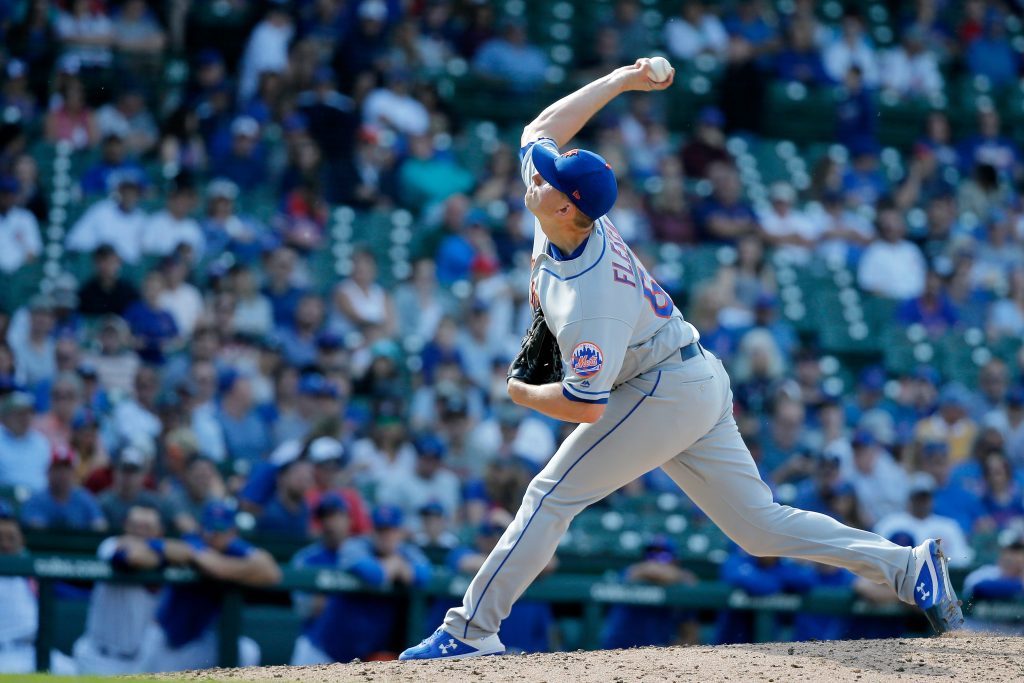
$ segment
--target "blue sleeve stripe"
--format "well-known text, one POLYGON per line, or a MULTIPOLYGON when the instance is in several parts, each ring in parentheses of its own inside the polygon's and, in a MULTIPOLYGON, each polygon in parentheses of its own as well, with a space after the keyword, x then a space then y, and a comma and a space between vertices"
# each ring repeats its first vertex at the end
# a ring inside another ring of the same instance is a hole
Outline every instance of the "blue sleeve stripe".
POLYGON ((527 158, 533 145, 537 143, 534 142, 528 143, 520 149, 519 157, 521 164, 526 161, 527 158))
POLYGON ((557 150, 558 148, 553 138, 547 137, 541 137, 527 143, 526 145, 520 148, 519 157, 521 162, 525 161, 531 152, 533 146, 543 141, 549 141, 553 147, 557 150))
POLYGON ((579 394, 596 395, 605 395, 610 394, 611 390, 595 391, 589 391, 583 390, 571 385, 562 385, 567 386, 574 392, 579 394))
POLYGON ((608 404, 608 399, 607 397, 599 399, 589 399, 578 397, 572 394, 563 385, 563 395, 568 399, 575 402, 581 402, 591 404, 608 404))

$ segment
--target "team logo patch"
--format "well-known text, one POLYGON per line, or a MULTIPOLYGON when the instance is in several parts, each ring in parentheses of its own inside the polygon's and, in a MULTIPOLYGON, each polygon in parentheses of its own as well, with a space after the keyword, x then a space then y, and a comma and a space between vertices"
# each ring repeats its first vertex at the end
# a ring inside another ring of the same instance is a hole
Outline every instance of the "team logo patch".
POLYGON ((600 372, 603 366, 603 354, 600 348, 595 344, 591 342, 581 342, 573 348, 571 356, 571 364, 574 371, 579 377, 588 378, 595 376, 600 372))

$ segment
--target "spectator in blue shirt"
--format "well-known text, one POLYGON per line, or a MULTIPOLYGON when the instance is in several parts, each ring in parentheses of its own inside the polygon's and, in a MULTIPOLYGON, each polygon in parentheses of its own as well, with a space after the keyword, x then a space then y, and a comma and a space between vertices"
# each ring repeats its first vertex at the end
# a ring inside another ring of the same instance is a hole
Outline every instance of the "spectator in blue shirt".
MULTIPOLYGON (((602 636, 602 647, 606 649, 621 649, 635 647, 695 644, 699 641, 698 625, 694 612, 677 607, 618 604, 610 608, 605 620, 602 636)), ((660 536, 653 539, 644 549, 644 559, 627 567, 622 574, 622 582, 672 586, 683 585, 692 586, 697 584, 697 577, 691 572, 679 566, 677 562, 677 548, 669 538, 660 536)))
POLYGON ((979 600, 1019 600, 1024 594, 1024 536, 1015 533, 1001 546, 997 562, 979 567, 966 576, 961 597, 966 601, 979 600))
POLYGON ((243 191, 252 191, 267 183, 268 172, 265 152, 260 142, 260 124, 250 116, 239 116, 230 125, 230 138, 221 143, 220 148, 212 151, 211 169, 214 175, 228 179, 237 184, 243 191))
POLYGON ((836 114, 837 125, 836 136, 839 142, 849 148, 853 148, 867 144, 876 144, 877 136, 877 111, 872 95, 864 84, 862 71, 858 66, 852 66, 847 73, 844 82, 845 87, 837 105, 836 114))
POLYGON ((958 522, 965 534, 970 534, 973 530, 976 522, 985 515, 985 510, 978 496, 951 479, 951 469, 948 444, 944 441, 927 441, 920 446, 920 469, 935 478, 936 485, 933 495, 935 508, 958 522))
POLYGON ((865 414, 877 409, 888 410, 889 404, 884 391, 888 379, 885 369, 880 366, 875 365, 864 368, 858 375, 855 390, 852 396, 848 396, 844 408, 846 416, 845 422, 849 425, 857 425, 865 414))
POLYGON ((281 328, 287 327, 293 324, 296 310, 305 290, 295 285, 294 281, 297 262, 296 252, 292 248, 285 246, 280 246, 267 253, 264 259, 263 267, 267 277, 267 282, 263 292, 272 305, 274 325, 281 328))
POLYGON ((961 173, 965 175, 971 175, 979 165, 992 166, 1000 177, 1009 177, 1015 173, 1021 158, 1017 145, 1008 137, 1002 134, 1000 114, 990 105, 985 105, 978 108, 978 133, 962 141, 957 147, 959 156, 961 173))
POLYGON ((521 21, 508 20, 500 37, 493 38, 482 45, 477 53, 473 62, 474 70, 482 76, 500 82, 518 90, 525 90, 543 81, 548 64, 548 60, 542 50, 536 46, 528 43, 525 25, 521 21))
POLYGON ((742 197, 742 187, 737 170, 733 166, 719 162, 711 165, 708 170, 708 176, 711 181, 713 190, 711 195, 703 200, 695 207, 694 214, 698 231, 704 241, 731 244, 735 244, 743 237, 754 233, 758 230, 757 217, 751 206, 742 197))
POLYGON ((785 462, 797 451, 805 446, 803 430, 806 419, 806 408, 799 400, 779 395, 773 403, 771 416, 767 420, 767 425, 759 433, 763 455, 763 467, 768 471, 773 471, 785 462))
MULTIPOLYGON (((777 50, 779 46, 779 41, 776 27, 766 20, 762 0, 740 0, 735 12, 726 17, 723 24, 730 36, 742 38, 751 45, 757 55, 769 55, 777 50)), ((762 62, 767 63, 763 58, 762 62)))
POLYGON ((788 44, 775 58, 775 69, 780 79, 791 82, 799 82, 810 87, 828 85, 833 82, 825 69, 820 49, 814 43, 814 35, 815 25, 805 19, 798 19, 790 24, 787 31, 788 44))
POLYGON ((957 325, 959 318, 958 312, 946 293, 941 276, 933 271, 929 271, 926 277, 925 289, 922 295, 914 299, 910 299, 901 304, 896 313, 898 322, 905 327, 916 324, 922 325, 931 337, 938 338, 957 325))
MULTIPOLYGON (((333 492, 323 496, 313 512, 323 531, 319 540, 299 551, 292 559, 291 566, 298 569, 312 569, 321 568, 338 569, 340 565, 342 544, 349 538, 351 525, 348 505, 343 497, 333 492)), ((308 635, 327 604, 328 595, 294 592, 291 597, 294 608, 303 621, 302 633, 296 641, 292 657, 291 664, 297 666, 332 662, 331 657, 312 644, 308 635)))
POLYGON ((306 493, 313 487, 313 465, 305 454, 279 466, 276 473, 276 482, 274 495, 263 508, 261 513, 257 519, 256 528, 260 533, 300 540, 308 537, 310 529, 310 511, 305 500, 306 493))
POLYGON ((179 335, 179 331, 172 315, 160 307, 159 298, 164 288, 164 278, 160 272, 155 270, 148 273, 143 281, 140 300, 133 303, 125 310, 124 317, 132 333, 141 343, 140 356, 149 362, 162 363, 166 346, 179 335))
MULTIPOLYGON (((317 541, 305 547, 294 556, 291 562, 292 566, 299 569, 321 567, 336 568, 340 566, 342 544, 350 537, 351 523, 348 504, 343 496, 330 492, 321 497, 313 512, 321 530, 321 536, 317 541)), ((326 595, 297 592, 293 594, 293 603, 297 611, 304 621, 304 626, 308 628, 322 611, 327 599, 326 595)))
MULTIPOLYGON (((782 593, 807 593, 818 583, 814 568, 809 565, 791 560, 772 557, 754 557, 737 548, 721 567, 720 579, 730 586, 741 590, 751 597, 765 597, 782 593)), ((721 644, 753 642, 755 638, 753 612, 737 610, 726 610, 719 615, 716 642, 721 644)))
MULTIPOLYGON (((333 661, 346 662, 356 657, 363 659, 376 652, 394 651, 396 631, 405 611, 401 602, 390 596, 350 593, 331 595, 320 615, 307 633, 310 643, 333 661)), ((408 540, 401 511, 393 506, 378 506, 373 513, 374 531, 368 536, 348 539, 341 547, 340 568, 352 574, 367 586, 377 588, 396 586, 416 587, 424 585, 430 578, 433 568, 420 550, 408 540)))
POLYGON ((859 138, 849 147, 851 163, 844 173, 842 179, 842 190, 848 199, 859 205, 873 206, 889 192, 889 182, 879 168, 878 155, 878 145, 874 140, 867 138, 859 138))
POLYGON ((304 367, 316 364, 318 357, 318 347, 317 343, 325 321, 325 303, 319 295, 309 292, 303 294, 297 304, 291 325, 278 329, 277 334, 285 360, 291 365, 298 367, 304 367))
POLYGON ((277 474, 280 469, 303 455, 304 445, 300 439, 290 439, 281 443, 273 450, 265 461, 256 462, 250 471, 243 488, 239 494, 240 509, 257 516, 261 515, 263 508, 275 497, 277 482, 277 474))
POLYGON ((1000 88, 1012 85, 1017 81, 1020 63, 1018 54, 1007 38, 1005 25, 1002 19, 993 17, 988 21, 983 35, 972 42, 967 48, 965 58, 967 67, 972 75, 986 77, 994 88, 1000 88))
POLYGON ((12 391, 0 401, 0 413, 2 413, 2 425, 0 425, 0 486, 18 487, 22 486, 33 492, 44 490, 47 483, 47 471, 51 450, 49 442, 44 435, 31 427, 34 402, 32 395, 22 391, 12 391))
POLYGON ((261 460, 269 450, 271 445, 266 426, 254 408, 251 382, 249 378, 233 370, 225 370, 218 379, 218 393, 219 397, 216 415, 223 433, 228 457, 232 460, 254 462, 261 460))
POLYGON ((83 173, 81 179, 81 189, 84 194, 96 197, 105 195, 112 186, 109 182, 112 175, 118 172, 128 172, 139 178, 145 178, 145 174, 142 168, 136 163, 127 158, 125 141, 122 133, 117 131, 110 131, 103 138, 101 148, 101 158, 83 173))
MULTIPOLYGON (((269 553, 253 546, 238 537, 234 509, 222 501, 208 503, 202 513, 200 533, 186 535, 181 538, 192 548, 192 566, 214 582, 172 585, 165 587, 157 610, 156 621, 147 635, 146 659, 141 670, 151 672, 178 671, 211 667, 216 664, 218 645, 217 622, 225 592, 219 581, 255 587, 272 585, 281 580, 280 569, 269 553)), ((259 646, 250 639, 243 637, 239 639, 239 659, 242 666, 259 665, 259 646)))
POLYGON ((79 485, 77 471, 77 455, 67 447, 56 447, 52 452, 48 473, 48 484, 46 489, 35 494, 21 508, 21 521, 26 528, 54 530, 79 530, 102 531, 107 525, 102 510, 91 494, 79 485))
POLYGON ((469 279, 473 262, 477 252, 473 245, 469 231, 471 227, 487 226, 487 215, 477 210, 469 210, 464 217, 451 218, 460 222, 457 226, 447 223, 450 207, 466 200, 464 195, 459 194, 451 197, 445 202, 446 223, 443 227, 447 228, 448 232, 441 240, 436 251, 437 277, 441 284, 449 285, 457 281, 469 279))
POLYGON ((984 480, 984 489, 980 499, 984 515, 976 526, 979 530, 1001 531, 1024 520, 1024 503, 1019 485, 1015 482, 1011 464, 1003 453, 994 452, 985 456, 981 462, 984 480))
MULTIPOLYGON (((843 481, 841 474, 841 458, 835 447, 826 447, 816 457, 807 455, 802 457, 811 458, 812 476, 798 484, 797 491, 793 505, 801 509, 830 515, 832 497, 842 493, 849 488, 849 484, 843 481)), ((772 478, 780 480, 781 476, 772 478)))
POLYGON ((146 489, 145 483, 150 469, 150 457, 136 446, 127 446, 121 450, 116 459, 112 474, 112 485, 99 497, 99 503, 112 531, 119 533, 123 530, 130 511, 133 507, 142 506, 159 511, 163 525, 168 528, 173 522, 163 498, 156 493, 146 489))
POLYGON ((216 178, 207 185, 207 212, 201 222, 207 250, 213 254, 219 254, 225 251, 231 252, 241 263, 240 267, 258 262, 261 252, 270 238, 264 226, 249 217, 238 215, 235 204, 239 194, 239 188, 237 184, 225 178, 216 178))

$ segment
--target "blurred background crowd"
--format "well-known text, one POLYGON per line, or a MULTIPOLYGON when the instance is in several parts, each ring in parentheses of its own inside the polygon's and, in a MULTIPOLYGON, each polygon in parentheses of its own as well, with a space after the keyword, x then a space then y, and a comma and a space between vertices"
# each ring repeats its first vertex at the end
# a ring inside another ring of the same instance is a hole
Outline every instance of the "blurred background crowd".
MULTIPOLYGON (((955 564, 982 568, 971 589, 1002 598, 1022 595, 1024 531, 1024 161, 1021 4, 1014 0, 0 0, 0 494, 10 519, 31 530, 121 533, 134 506, 158 511, 160 526, 171 536, 209 531, 203 516, 211 503, 229 502, 247 539, 292 541, 296 548, 325 534, 323 520, 340 509, 347 520, 331 551, 400 529, 390 543, 446 551, 486 546, 571 427, 512 406, 505 395, 506 368, 529 318, 527 296, 533 218, 524 210, 518 164, 518 132, 559 94, 639 57, 665 53, 677 69, 676 83, 665 96, 622 97, 597 116, 579 140, 608 159, 619 175, 614 224, 701 333, 702 344, 725 360, 734 382, 738 424, 765 478, 784 500, 907 543, 941 535, 955 564)), ((670 583, 696 580, 676 565, 681 550, 707 554, 705 546, 665 540, 661 517, 640 515, 629 537, 611 516, 645 499, 701 524, 673 483, 656 471, 599 505, 601 516, 567 538, 566 552, 599 547, 643 560, 627 579, 670 583)), ((755 559, 724 546, 719 578, 756 594, 798 592, 814 585, 853 585, 849 574, 755 559)), ((701 638, 689 615, 660 616, 649 637, 661 642, 701 638)), ((637 614, 609 613, 609 644, 635 644, 637 614)), ((388 564, 384 579, 416 582, 417 553, 388 564)), ((750 638, 750 625, 721 617, 713 636, 722 641, 750 638)), ((548 649, 545 634, 523 649, 548 649)))

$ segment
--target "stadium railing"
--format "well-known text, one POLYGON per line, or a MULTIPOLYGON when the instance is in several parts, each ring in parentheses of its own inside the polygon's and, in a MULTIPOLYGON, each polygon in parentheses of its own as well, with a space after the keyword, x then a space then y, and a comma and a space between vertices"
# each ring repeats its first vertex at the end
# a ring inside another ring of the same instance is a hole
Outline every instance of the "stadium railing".
MULTIPOLYGON (((591 575, 556 574, 533 583, 524 598, 551 603, 583 605, 583 641, 588 650, 599 647, 604 607, 615 604, 681 607, 691 609, 753 611, 756 641, 777 640, 776 615, 799 612, 864 617, 898 618, 910 615, 911 611, 899 604, 878 605, 856 598, 846 589, 822 588, 803 595, 786 594, 757 598, 718 582, 702 582, 693 586, 663 586, 623 583, 591 575)), ((0 576, 32 576, 39 585, 39 629, 36 643, 38 667, 45 668, 57 629, 58 596, 54 586, 62 582, 109 582, 152 585, 192 583, 205 580, 189 568, 168 568, 158 572, 120 572, 104 561, 63 555, 24 555, 0 557, 0 576)), ((411 643, 419 638, 431 599, 462 597, 469 579, 439 570, 426 587, 415 590, 370 588, 345 572, 331 569, 303 570, 284 568, 282 582, 265 590, 279 593, 297 590, 324 593, 355 593, 389 595, 407 599, 406 640, 411 643)), ((237 645, 243 622, 244 588, 225 584, 223 606, 219 622, 219 665, 236 666, 238 661, 237 645)), ((974 616, 993 621, 1024 621, 1024 601, 1004 603, 978 602, 968 606, 974 616)))

